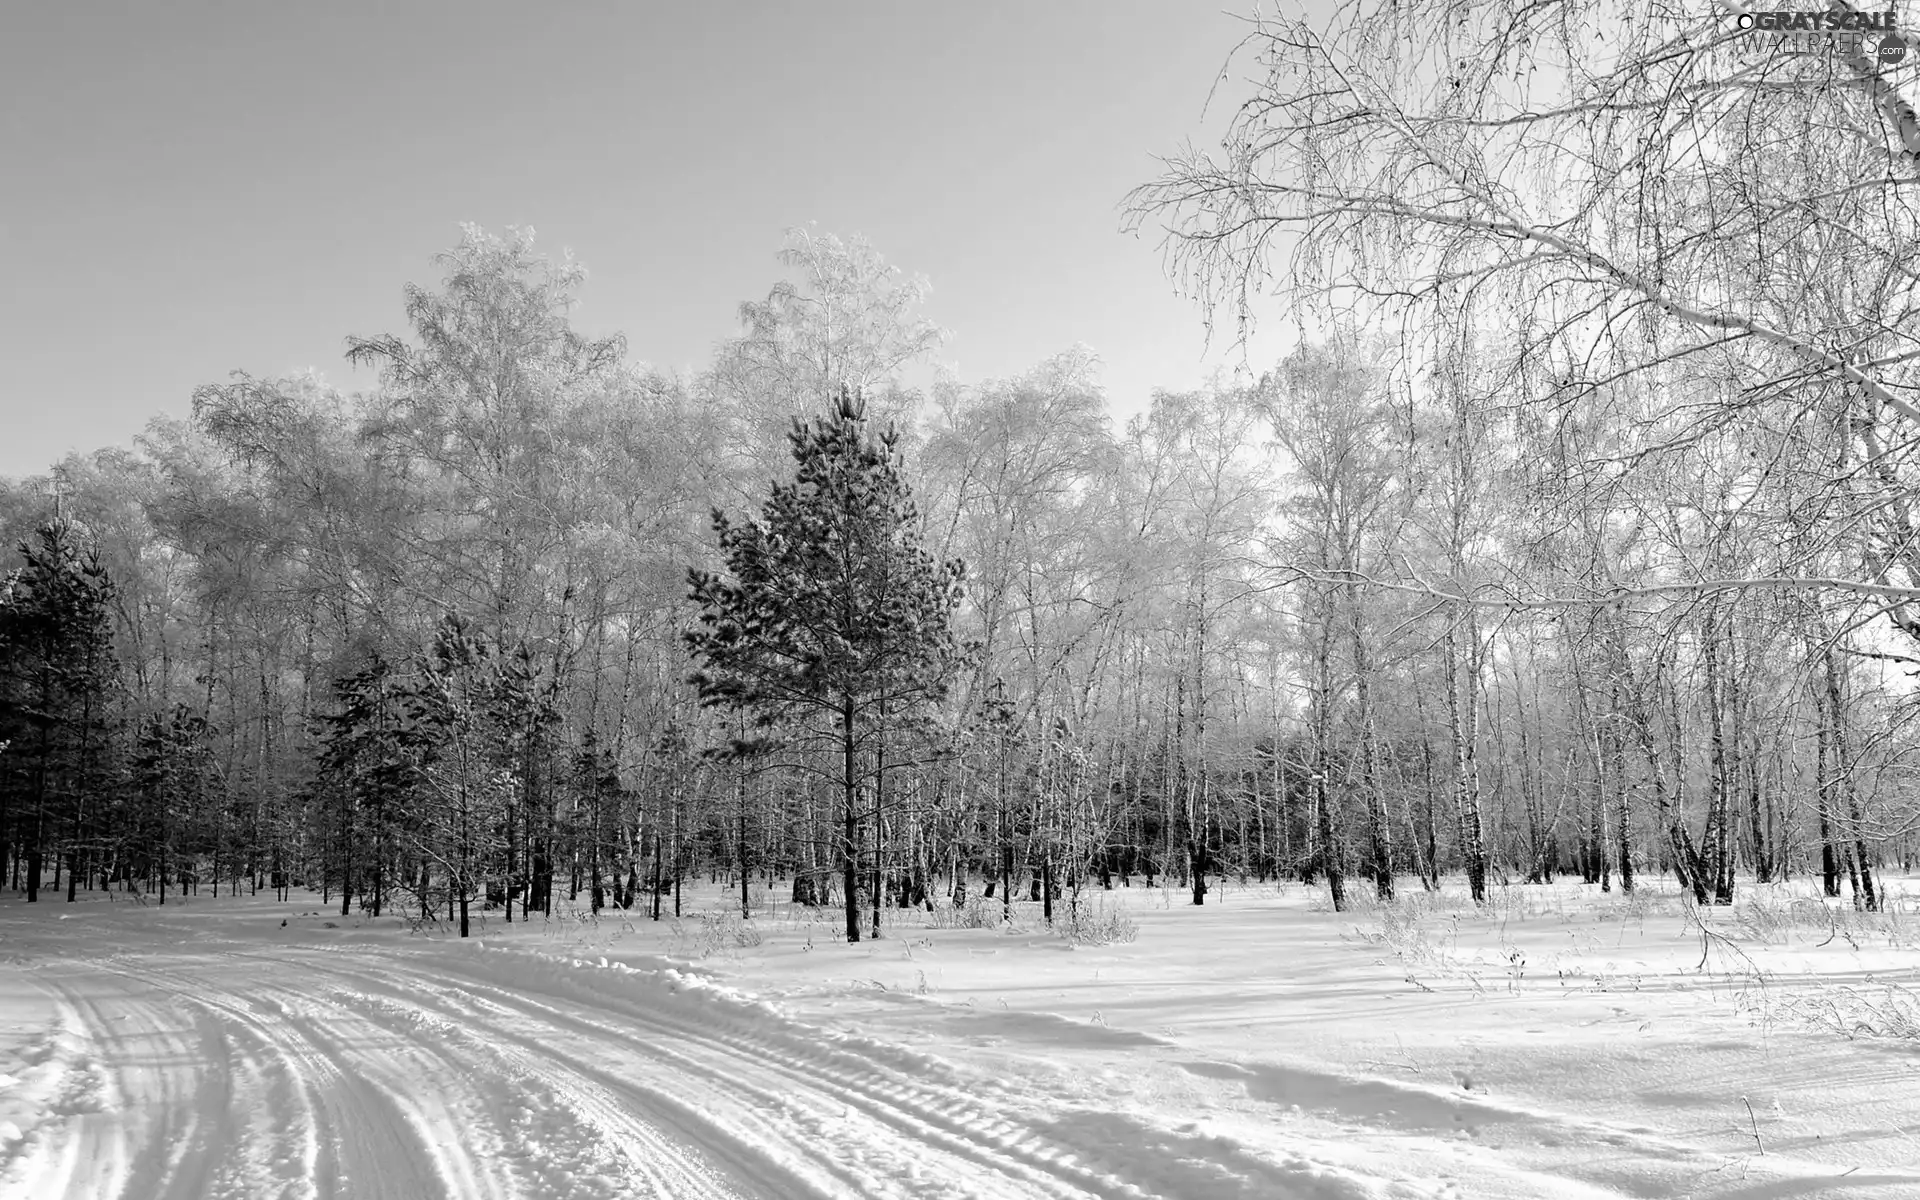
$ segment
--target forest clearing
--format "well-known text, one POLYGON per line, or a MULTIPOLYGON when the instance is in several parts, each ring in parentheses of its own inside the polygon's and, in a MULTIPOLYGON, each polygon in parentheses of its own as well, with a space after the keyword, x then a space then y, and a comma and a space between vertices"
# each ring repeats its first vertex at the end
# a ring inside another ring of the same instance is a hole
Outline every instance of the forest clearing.
POLYGON ((126 899, 5 910, 0 939, 15 970, 0 981, 0 1195, 81 1197, 541 1196, 622 1197, 1178 1197, 1182 1200, 1375 1200, 1456 1197, 1900 1197, 1920 1195, 1920 977, 1920 881, 1899 878, 1883 914, 1825 907, 1815 886, 1752 888, 1733 910, 1700 914, 1674 892, 1645 886, 1630 899, 1585 885, 1499 888, 1491 909, 1470 904, 1462 886, 1338 915, 1304 888, 1219 887, 1215 906, 1194 908, 1179 891, 1133 887, 1083 895, 1092 942, 1047 929, 1024 901, 1010 926, 951 909, 890 913, 882 940, 845 944, 828 914, 780 903, 743 922, 728 891, 706 884, 688 894, 682 918, 579 912, 510 925, 491 913, 477 941, 401 918, 337 917, 309 898, 200 897, 162 907, 126 899))

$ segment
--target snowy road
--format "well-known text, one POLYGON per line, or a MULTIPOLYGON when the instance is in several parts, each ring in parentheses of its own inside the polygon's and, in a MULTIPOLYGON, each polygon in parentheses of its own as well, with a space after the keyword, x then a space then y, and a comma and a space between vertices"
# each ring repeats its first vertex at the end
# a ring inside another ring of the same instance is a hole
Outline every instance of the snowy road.
POLYGON ((150 920, 140 941, 84 916, 45 944, 8 947, 40 1014, 1 1059, 0 1195, 109 1198, 270 1197, 844 1197, 1224 1195, 1330 1197, 1442 1194, 1376 1186, 1320 1163, 1247 1158, 1230 1172, 1211 1164, 1186 1186, 1166 1162, 1147 1163, 1158 1133, 1117 1114, 1057 1111, 1041 1096, 890 1043, 826 1031, 690 974, 455 943, 265 946, 150 920), (152 947, 160 930, 177 933, 178 945, 152 947))
POLYGON ((1274 900, 1234 908, 1144 910, 1140 944, 1078 953, 1055 939, 983 930, 913 930, 857 948, 814 939, 807 923, 769 919, 765 946, 688 965, 679 922, 491 922, 482 939, 414 936, 395 918, 342 920, 305 903, 226 898, 157 907, 125 901, 0 907, 0 1200, 685 1197, 789 1198, 1082 1197, 1187 1200, 1557 1200, 1920 1197, 1920 1110, 1912 1099, 1920 1063, 1902 1043, 1836 1039, 1765 1024, 1716 998, 1722 983, 1661 966, 1676 953, 1695 963, 1696 940, 1609 925, 1603 955, 1641 973, 1630 990, 1574 986, 1552 944, 1598 936, 1580 923, 1488 924, 1489 936, 1522 939, 1547 971, 1499 990, 1452 982, 1428 962, 1429 986, 1337 923, 1274 900))
POLYGON ((864 1047, 834 1045, 686 980, 637 974, 601 990, 508 961, 497 971, 480 954, 360 952, 228 953, 47 963, 36 977, 60 999, 37 1086, 53 1100, 37 1133, 44 1146, 20 1191, 52 1196, 255 1197, 273 1196, 464 1197, 643 1195, 666 1197, 1006 1194, 1016 1181, 1036 1195, 1124 1194, 1120 1182, 995 1118, 959 1087, 864 1047))

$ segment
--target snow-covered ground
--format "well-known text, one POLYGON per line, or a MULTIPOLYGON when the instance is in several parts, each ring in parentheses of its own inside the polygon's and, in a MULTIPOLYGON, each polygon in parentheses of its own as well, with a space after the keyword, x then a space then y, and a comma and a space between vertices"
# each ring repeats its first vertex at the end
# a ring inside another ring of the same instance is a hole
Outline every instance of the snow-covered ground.
POLYGON ((1018 905, 1013 929, 952 928, 925 913, 892 914, 884 939, 851 946, 836 938, 837 916, 779 906, 743 925, 718 886, 690 893, 686 918, 653 923, 637 912, 504 924, 493 914, 475 940, 325 911, 315 897, 63 902, 0 900, 0 1197, 806 1197, 1076 1196, 1331 1200, 1367 1197, 1920 1197, 1920 882, 1898 880, 1895 912, 1870 920, 1812 899, 1805 886, 1745 890, 1740 908, 1697 922, 1670 891, 1627 900, 1579 885, 1504 889, 1480 912, 1452 893, 1334 915, 1319 891, 1226 887, 1196 909, 1179 894, 1133 888, 1088 898, 1138 924, 1134 942, 1078 947, 1038 927, 1036 906, 1018 905))

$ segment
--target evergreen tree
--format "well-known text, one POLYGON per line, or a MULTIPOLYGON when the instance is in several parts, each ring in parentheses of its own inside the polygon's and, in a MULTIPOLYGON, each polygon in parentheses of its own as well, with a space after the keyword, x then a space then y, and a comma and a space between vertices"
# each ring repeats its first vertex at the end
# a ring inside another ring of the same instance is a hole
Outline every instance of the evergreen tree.
POLYGON ((515 776, 519 788, 505 809, 506 872, 508 880, 504 916, 511 923, 513 897, 524 886, 527 890, 522 914, 536 909, 551 917, 557 819, 553 781, 560 718, 558 679, 543 671, 524 641, 500 657, 489 677, 486 715, 500 734, 500 765, 515 776))
POLYGON ((616 905, 620 902, 616 859, 613 852, 618 840, 614 832, 624 791, 616 761, 609 747, 603 746, 591 726, 584 731, 580 745, 573 758, 573 797, 574 801, 573 840, 584 862, 592 912, 597 913, 608 904, 606 877, 611 873, 616 905))
POLYGON ((876 436, 868 431, 861 397, 843 388, 829 416, 806 424, 796 419, 788 438, 796 469, 794 482, 774 485, 759 521, 736 525, 716 509, 712 519, 727 573, 690 570, 691 597, 702 609, 686 640, 701 666, 691 678, 703 704, 743 710, 774 740, 831 746, 841 805, 838 850, 849 943, 860 939, 858 898, 864 817, 880 811, 886 767, 883 740, 943 699, 961 655, 950 628, 965 568, 958 559, 939 562, 925 548, 893 427, 876 436))
POLYGON ((7 866, 5 850, 10 847, 16 871, 24 859, 27 900, 36 901, 46 853, 66 852, 71 898, 82 849, 88 841, 89 805, 102 791, 110 737, 109 712, 119 685, 112 640, 113 582, 84 528, 56 516, 18 548, 25 565, 9 578, 0 603, 0 871, 7 866))
POLYGON ((377 650, 362 669, 336 682, 337 711, 322 717, 324 731, 320 764, 328 801, 326 822, 341 886, 341 916, 349 915, 354 894, 370 887, 371 911, 378 917, 386 904, 391 885, 391 871, 400 845, 418 834, 415 765, 422 745, 407 682, 377 650))
POLYGON ((170 879, 178 875, 184 888, 188 872, 183 863, 199 846, 197 819, 204 816, 212 773, 207 744, 211 729, 205 719, 184 704, 176 704, 168 715, 151 714, 141 723, 131 757, 131 782, 137 808, 132 828, 140 840, 131 857, 151 881, 157 880, 159 903, 164 904, 170 879))

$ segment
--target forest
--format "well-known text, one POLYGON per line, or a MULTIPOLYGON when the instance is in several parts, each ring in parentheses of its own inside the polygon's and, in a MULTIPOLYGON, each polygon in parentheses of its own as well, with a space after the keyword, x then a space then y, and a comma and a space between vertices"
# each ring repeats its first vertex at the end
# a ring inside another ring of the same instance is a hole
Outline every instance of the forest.
POLYGON ((1914 175, 1920 120, 1865 59, 1782 50, 1781 43, 1600 21, 1596 6, 1464 9, 1457 23, 1388 7, 1326 35, 1275 17, 1249 33, 1250 93, 1219 148, 1170 155, 1121 210, 1230 341, 1254 319, 1292 321, 1302 334, 1287 354, 1116 415, 1093 350, 1074 346, 1012 378, 915 385, 940 349, 928 285, 860 238, 795 228, 778 256, 782 274, 699 371, 661 372, 572 321, 585 272, 520 230, 471 227, 403 292, 394 333, 335 332, 378 385, 348 394, 315 375, 212 379, 139 438, 0 483, 0 879, 29 899, 317 888, 331 905, 467 927, 473 910, 524 921, 567 902, 661 915, 690 880, 726 881, 752 916, 751 880, 843 914, 848 941, 882 935, 886 909, 952 907, 991 923, 1018 902, 1072 920, 1083 892, 1171 882, 1200 906, 1218 881, 1306 880, 1343 905, 1463 875, 1472 896, 1570 875, 1610 891, 1670 879, 1699 905, 1729 905, 1742 882, 1817 876, 1826 894, 1874 910, 1880 877, 1920 858, 1919 610, 1914 175))

